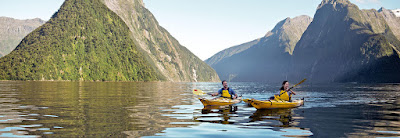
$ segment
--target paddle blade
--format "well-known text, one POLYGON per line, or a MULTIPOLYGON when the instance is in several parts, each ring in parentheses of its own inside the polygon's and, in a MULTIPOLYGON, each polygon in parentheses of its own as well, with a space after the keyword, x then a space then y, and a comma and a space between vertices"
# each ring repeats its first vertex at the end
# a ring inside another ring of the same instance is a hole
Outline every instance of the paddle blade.
POLYGON ((294 87, 306 81, 306 79, 304 79, 297 84, 291 87, 294 87))
POLYGON ((207 94, 201 90, 197 89, 194 89, 193 92, 193 94, 198 95, 202 95, 207 94))
POLYGON ((292 89, 296 86, 306 81, 306 79, 303 79, 303 80, 289 88, 290 89, 292 89))

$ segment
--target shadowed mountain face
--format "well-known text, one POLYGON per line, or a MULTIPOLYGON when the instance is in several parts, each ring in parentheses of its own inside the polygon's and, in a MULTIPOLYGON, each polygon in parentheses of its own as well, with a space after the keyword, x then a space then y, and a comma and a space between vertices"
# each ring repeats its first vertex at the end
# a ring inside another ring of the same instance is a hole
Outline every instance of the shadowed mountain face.
POLYGON ((219 81, 217 73, 209 66, 192 53, 186 48, 179 44, 177 40, 169 34, 167 30, 160 26, 151 12, 145 8, 142 0, 104 0, 105 5, 123 19, 128 26, 135 43, 146 58, 156 70, 159 73, 168 81, 219 81))
POLYGON ((92 80, 115 81, 138 81, 157 80, 158 78, 156 74, 149 64, 135 46, 130 34, 129 29, 123 21, 113 12, 98 0, 66 0, 58 11, 53 16, 49 21, 25 37, 19 45, 9 54, 0 59, 0 79, 5 80, 92 80))
POLYGON ((290 64, 290 58, 293 52, 293 50, 297 42, 313 18, 306 16, 299 16, 292 19, 288 18, 279 22, 276 26, 263 37, 244 44, 221 51, 206 61, 216 70, 221 79, 230 79, 234 81, 272 81, 279 78, 286 78, 290 64))
POLYGON ((35 19, 21 20, 5 17, 0 17, 0 57, 1 57, 10 53, 21 41, 27 34, 31 32, 38 27, 45 23, 46 22, 38 18, 35 19))
POLYGON ((270 81, 274 82, 287 79, 294 80, 299 80, 306 78, 313 82, 400 82, 400 65, 399 52, 400 48, 399 35, 399 19, 393 12, 383 8, 378 11, 374 10, 361 10, 355 5, 346 0, 323 0, 319 5, 312 21, 297 17, 293 19, 287 19, 279 22, 273 30, 267 33, 265 37, 222 51, 206 61, 218 72, 220 78, 229 79, 236 81, 270 81))
POLYGON ((400 44, 382 15, 375 10, 361 10, 355 5, 346 0, 324 0, 319 6, 312 22, 309 26, 296 46, 293 56, 293 71, 291 75, 296 79, 307 78, 314 82, 346 82, 350 81, 363 82, 400 82, 399 73, 399 51, 400 44))

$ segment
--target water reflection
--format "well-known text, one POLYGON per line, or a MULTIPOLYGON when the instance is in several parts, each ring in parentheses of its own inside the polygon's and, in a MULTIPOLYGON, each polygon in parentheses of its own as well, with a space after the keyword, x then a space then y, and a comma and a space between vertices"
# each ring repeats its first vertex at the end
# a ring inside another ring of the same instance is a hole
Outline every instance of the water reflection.
POLYGON ((193 119, 196 121, 203 122, 219 123, 224 124, 233 124, 237 121, 230 118, 235 117, 237 117, 236 112, 238 109, 238 107, 236 106, 205 106, 201 111, 202 114, 194 117, 193 119))
MULTIPOLYGON (((20 111, 20 109, 39 110, 44 108, 33 106, 35 105, 26 105, 18 104, 19 100, 15 97, 19 94, 15 91, 19 86, 21 86, 15 83, 8 83, 3 85, 1 83, 0 96, 0 137, 17 137, 19 136, 28 134, 28 131, 36 131, 38 130, 43 126, 39 124, 35 125, 20 125, 17 123, 21 123, 24 121, 34 120, 38 120, 39 117, 35 114, 31 114, 30 112, 26 111, 20 111)), ((33 135, 30 137, 39 137, 37 136, 33 135)))
MULTIPOLYGON (((107 82, 16 82, 9 81, 5 82, 0 82, 1 90, 0 104, 2 108, 0 110, 0 137, 21 136, 32 136, 73 137, 80 137, 84 136, 97 137, 125 137, 129 136, 136 137, 140 136, 153 135, 162 131, 167 127, 173 127, 177 125, 168 123, 172 122, 185 122, 185 120, 171 118, 167 116, 163 116, 160 109, 164 109, 171 108, 176 105, 192 104, 189 99, 193 97, 184 93, 188 88, 186 84, 166 83, 155 83, 107 82)), ((181 124, 177 126, 188 126, 181 124)))
POLYGON ((249 117, 251 118, 250 122, 253 122, 262 121, 266 123, 270 126, 279 127, 289 127, 292 122, 293 122, 292 113, 291 109, 259 109, 251 116, 249 117))
MULTIPOLYGON (((368 117, 362 121, 368 120, 368 121, 372 127, 368 129, 358 129, 357 128, 355 132, 349 134, 349 136, 373 136, 396 137, 400 137, 400 97, 393 97, 393 99, 383 103, 377 103, 369 104, 369 106, 370 110, 365 111, 362 113, 368 115, 368 117), (374 111, 376 112, 372 111, 371 110, 376 110, 374 111)), ((361 122, 359 121, 354 121, 357 122, 361 122)))
MULTIPOLYGON (((192 89, 198 88, 208 92, 217 91, 221 83, 179 83, 157 82, 38 82, 0 81, 0 137, 16 137, 20 136, 29 137, 137 137, 150 136, 173 137, 183 136, 202 137, 272 137, 295 136, 336 137, 385 136, 399 137, 400 127, 400 85, 394 84, 386 85, 382 84, 370 85, 363 84, 329 85, 310 86, 304 85, 298 89, 298 97, 306 97, 306 103, 304 107, 288 109, 257 110, 242 103, 222 108, 204 108, 197 96, 191 93, 192 89)), ((257 83, 229 83, 238 93, 248 98, 264 99, 275 93, 278 88, 268 85, 257 83)))
POLYGON ((169 127, 185 127, 193 124, 183 122, 190 122, 191 118, 181 118, 187 115, 191 116, 192 112, 185 112, 185 105, 192 104, 192 95, 185 93, 188 89, 187 85, 182 84, 166 83, 151 83, 153 84, 146 83, 147 86, 142 86, 142 88, 147 88, 139 91, 138 95, 133 95, 132 98, 135 97, 139 98, 137 104, 130 106, 126 107, 127 110, 130 111, 129 117, 133 120, 130 122, 136 124, 136 127, 132 130, 123 132, 130 137, 149 136, 154 135, 169 127), (179 104, 179 107, 174 106, 179 104))

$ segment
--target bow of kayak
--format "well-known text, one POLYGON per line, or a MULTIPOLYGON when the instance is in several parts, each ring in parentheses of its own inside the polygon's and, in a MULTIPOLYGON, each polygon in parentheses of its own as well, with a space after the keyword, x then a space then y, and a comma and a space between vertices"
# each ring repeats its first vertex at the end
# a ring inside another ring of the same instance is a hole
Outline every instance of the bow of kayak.
POLYGON ((251 103, 251 99, 244 99, 241 101, 245 102, 248 106, 252 106, 251 103))

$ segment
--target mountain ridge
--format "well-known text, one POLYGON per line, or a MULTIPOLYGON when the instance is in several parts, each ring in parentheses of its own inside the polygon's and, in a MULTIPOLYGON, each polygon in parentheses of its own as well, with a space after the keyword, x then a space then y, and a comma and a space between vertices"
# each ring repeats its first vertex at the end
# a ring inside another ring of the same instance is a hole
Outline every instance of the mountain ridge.
POLYGON ((284 70, 286 71, 290 61, 290 57, 293 51, 296 42, 300 39, 301 35, 306 29, 312 18, 304 15, 293 18, 286 18, 282 21, 278 22, 272 30, 267 32, 264 37, 251 41, 258 41, 250 47, 238 53, 233 54, 232 56, 221 59, 216 63, 215 62, 212 66, 217 72, 220 78, 224 78, 235 81, 235 80, 246 81, 264 81, 271 80, 277 78, 285 77, 286 73, 280 71, 284 70), (269 73, 265 73, 266 70, 269 73))
POLYGON ((27 19, 23 20, 11 18, 12 17, 6 17, 2 16, 1 18, 0 16, 0 57, 1 57, 10 53, 21 41, 27 34, 31 32, 38 27, 45 23, 45 21, 40 19, 41 18, 27 19))
MULTIPOLYGON (((297 44, 294 53, 293 60, 294 66, 292 67, 297 69, 293 75, 298 79, 305 77, 314 82, 341 82, 346 81, 377 82, 382 81, 368 76, 374 76, 374 72, 367 74, 364 70, 361 76, 359 71, 365 68, 372 68, 372 66, 380 62, 384 62, 383 57, 390 57, 394 60, 398 60, 397 52, 399 47, 398 42, 382 15, 375 10, 361 10, 355 5, 346 0, 325 0, 320 5, 315 14, 314 19, 297 44)), ((396 74, 396 72, 386 72, 390 73, 396 74)), ((380 70, 381 73, 385 71, 380 70)))
POLYGON ((151 62, 153 67, 164 76, 166 80, 173 81, 219 81, 219 78, 216 72, 209 66, 177 41, 167 30, 160 26, 152 13, 144 7, 144 4, 142 0, 103 0, 106 6, 120 16, 128 26, 130 30, 135 42, 139 47, 141 52, 146 55, 149 62, 151 62))
POLYGON ((222 59, 227 58, 233 55, 241 52, 245 50, 246 50, 252 46, 253 46, 259 42, 261 38, 260 38, 242 44, 230 47, 223 50, 215 54, 211 57, 205 60, 206 63, 211 66, 217 63, 222 60, 222 59))
POLYGON ((300 37, 286 39, 295 41, 284 41, 285 35, 276 35, 278 29, 287 30, 296 30, 294 29, 282 29, 282 24, 286 23, 287 19, 281 21, 270 31, 263 37, 259 39, 257 44, 252 45, 242 51, 238 52, 233 51, 234 47, 226 49, 209 58, 207 61, 218 73, 221 78, 228 78, 233 81, 272 81, 285 79, 298 80, 306 78, 311 82, 317 82, 321 83, 332 82, 400 82, 400 71, 400 63, 399 18, 391 11, 382 8, 378 11, 374 9, 368 10, 360 9, 348 0, 322 0, 318 6, 312 22, 304 29, 304 33, 285 33, 288 34, 300 34, 300 37), (220 53, 234 53, 225 57, 220 53), (213 59, 219 59, 212 62, 208 60, 213 59), (274 50, 271 46, 275 46, 274 50))

